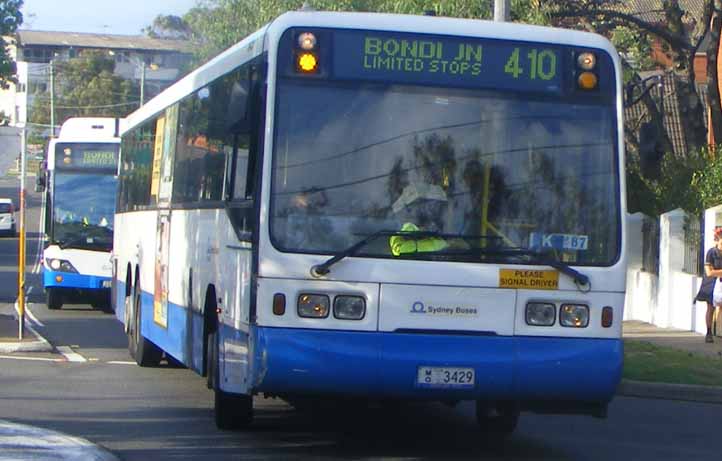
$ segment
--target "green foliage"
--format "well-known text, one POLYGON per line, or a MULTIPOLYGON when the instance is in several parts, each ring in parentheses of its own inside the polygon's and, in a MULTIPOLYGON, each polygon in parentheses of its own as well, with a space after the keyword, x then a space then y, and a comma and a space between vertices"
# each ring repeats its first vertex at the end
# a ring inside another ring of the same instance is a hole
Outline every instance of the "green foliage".
POLYGON ((192 35, 192 31, 190 27, 181 17, 173 15, 158 15, 150 26, 144 28, 142 32, 152 38, 169 39, 181 39, 188 40, 192 35))
POLYGON ((655 69, 657 65, 652 58, 652 48, 647 33, 636 30, 626 26, 618 26, 612 30, 610 39, 617 49, 625 58, 631 69, 625 68, 624 82, 629 82, 633 77, 633 75, 641 71, 655 69))
POLYGON ((4 37, 12 36, 20 25, 23 19, 20 10, 23 4, 23 0, 1 0, 0 5, 0 42, 0 89, 7 89, 10 82, 15 82, 16 65, 8 53, 8 43, 4 37))
POLYGON ((631 213, 640 211, 650 216, 656 216, 674 209, 679 208, 698 215, 708 208, 722 203, 722 145, 690 152, 686 158, 678 158, 671 154, 666 155, 662 163, 662 174, 658 180, 651 180, 641 177, 638 163, 628 156, 627 186, 628 194, 628 209, 631 213))
MULTIPOLYGON (((101 52, 86 52, 81 56, 65 62, 54 62, 55 86, 54 90, 55 120, 56 127, 69 118, 86 116, 109 117, 123 117, 137 108, 139 101, 139 89, 131 82, 113 74, 115 64, 113 59, 101 52)), ((46 95, 36 97, 29 116, 31 123, 50 125, 50 98, 46 95)))
MULTIPOLYGON (((200 0, 197 6, 188 12, 182 19, 191 30, 193 40, 199 44, 196 50, 196 62, 201 63, 241 40, 244 37, 285 12, 298 9, 304 4, 304 0, 267 0, 260 2, 249 0, 200 0)), ((443 16, 482 19, 491 19, 493 15, 493 3, 486 0, 312 0, 307 2, 314 8, 323 11, 342 11, 375 12, 399 14, 423 14, 427 11, 434 11, 437 16, 443 16)), ((512 20, 537 24, 549 24, 549 19, 544 10, 537 6, 540 2, 533 0, 512 0, 512 20)))

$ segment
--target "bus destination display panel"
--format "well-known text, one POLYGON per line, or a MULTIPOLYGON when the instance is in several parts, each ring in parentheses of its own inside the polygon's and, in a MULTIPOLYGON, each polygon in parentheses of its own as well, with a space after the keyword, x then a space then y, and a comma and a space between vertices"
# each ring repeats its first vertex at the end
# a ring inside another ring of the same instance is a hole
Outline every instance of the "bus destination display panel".
POLYGON ((338 31, 334 33, 333 72, 334 78, 391 81, 400 83, 423 84, 477 88, 496 88, 510 90, 535 92, 560 93, 562 88, 562 56, 560 48, 549 45, 486 39, 437 37, 428 35, 397 33, 393 34, 375 31, 338 31))
POLYGON ((88 170, 98 172, 115 172, 117 169, 118 155, 118 146, 111 144, 97 144, 81 143, 77 144, 69 143, 56 144, 55 159, 55 165, 56 169, 88 170))

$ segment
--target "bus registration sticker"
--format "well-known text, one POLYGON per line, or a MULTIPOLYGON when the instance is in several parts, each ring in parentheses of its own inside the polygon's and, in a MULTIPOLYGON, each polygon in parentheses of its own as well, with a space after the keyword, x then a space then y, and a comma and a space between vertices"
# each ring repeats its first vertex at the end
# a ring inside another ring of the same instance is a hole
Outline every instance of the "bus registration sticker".
POLYGON ((558 289, 559 279, 559 272, 555 270, 534 270, 504 269, 499 269, 499 288, 506 288, 528 289, 545 290, 554 290, 558 289))
POLYGON ((417 385, 421 387, 448 388, 472 388, 475 383, 475 372, 473 368, 447 367, 435 367, 423 366, 418 368, 417 381, 417 385))

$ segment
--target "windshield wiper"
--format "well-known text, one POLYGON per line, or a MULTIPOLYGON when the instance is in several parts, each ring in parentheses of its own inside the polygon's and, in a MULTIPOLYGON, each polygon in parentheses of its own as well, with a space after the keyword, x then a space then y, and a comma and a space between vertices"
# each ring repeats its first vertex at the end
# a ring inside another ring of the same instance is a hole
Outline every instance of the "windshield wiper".
POLYGON ((550 266, 573 279, 578 288, 586 287, 587 291, 592 288, 588 276, 577 271, 567 264, 557 259, 552 252, 532 249, 530 248, 509 248, 497 250, 500 254, 524 256, 528 256, 535 257, 538 262, 550 266))
POLYGON ((499 237, 489 236, 485 236, 448 234, 440 233, 435 231, 413 230, 403 231, 405 230, 382 230, 373 233, 364 238, 346 249, 341 251, 323 263, 318 265, 314 265, 311 269, 311 274, 315 277, 324 276, 330 272, 330 267, 345 258, 356 254, 359 250, 380 237, 386 237, 399 236, 417 240, 428 238, 451 239, 459 239, 463 240, 470 239, 496 239, 499 237))
POLYGON ((101 248, 108 247, 112 246, 112 242, 106 243, 99 241, 87 242, 88 236, 81 236, 83 237, 78 237, 64 241, 65 240, 57 240, 58 245, 61 249, 65 249, 70 247, 87 248, 101 248))

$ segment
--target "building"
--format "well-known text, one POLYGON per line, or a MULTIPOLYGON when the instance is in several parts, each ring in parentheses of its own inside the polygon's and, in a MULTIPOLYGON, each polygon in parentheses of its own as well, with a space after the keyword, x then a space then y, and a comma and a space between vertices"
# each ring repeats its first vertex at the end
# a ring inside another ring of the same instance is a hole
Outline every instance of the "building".
POLYGON ((66 60, 80 56, 83 52, 92 50, 106 52, 116 61, 115 75, 145 83, 141 87, 143 96, 146 101, 181 77, 185 63, 190 59, 191 46, 189 42, 182 40, 159 39, 142 36, 134 36, 102 34, 19 30, 15 37, 7 39, 11 56, 17 62, 17 83, 6 90, 0 90, 0 108, 11 126, 25 126, 34 98, 40 95, 50 96, 51 71, 55 62, 66 60))

